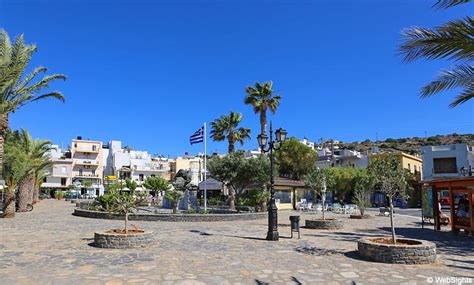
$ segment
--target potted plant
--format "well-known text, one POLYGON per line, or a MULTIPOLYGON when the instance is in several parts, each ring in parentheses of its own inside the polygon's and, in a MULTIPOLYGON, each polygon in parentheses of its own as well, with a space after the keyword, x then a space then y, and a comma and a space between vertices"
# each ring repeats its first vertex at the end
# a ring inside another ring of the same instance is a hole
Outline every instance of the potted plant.
POLYGON ((56 195, 57 200, 62 200, 64 199, 65 193, 64 191, 59 190, 55 192, 55 197, 56 195))
POLYGON ((316 195, 321 196, 322 204, 322 219, 309 219, 305 220, 305 226, 309 228, 320 229, 338 229, 343 227, 343 221, 335 218, 326 219, 325 214, 325 200, 327 188, 326 182, 327 178, 327 174, 324 170, 314 167, 304 176, 305 186, 316 194, 316 195))
POLYGON ((397 239, 395 231, 393 211, 393 198, 396 196, 405 196, 407 192, 407 183, 405 177, 404 171, 397 156, 392 154, 375 156, 369 163, 368 170, 369 174, 374 180, 376 187, 387 196, 389 204, 389 209, 391 232, 391 237, 379 237, 362 239, 358 241, 358 252, 363 257, 374 261, 390 263, 403 263, 408 264, 431 263, 436 260, 436 248, 435 244, 427 241, 403 238, 397 239))

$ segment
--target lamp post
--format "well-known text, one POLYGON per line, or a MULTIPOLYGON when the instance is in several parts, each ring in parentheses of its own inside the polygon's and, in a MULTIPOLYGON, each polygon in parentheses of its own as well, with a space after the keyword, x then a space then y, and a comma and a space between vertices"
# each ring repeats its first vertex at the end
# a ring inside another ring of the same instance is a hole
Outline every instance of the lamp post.
POLYGON ((268 208, 268 230, 266 239, 273 241, 279 241, 278 224, 277 209, 275 201, 274 178, 274 151, 279 149, 281 147, 281 143, 285 141, 287 132, 280 128, 275 132, 276 140, 273 139, 273 135, 272 122, 270 122, 270 135, 268 140, 266 135, 262 134, 258 135, 257 139, 260 147, 263 152, 269 153, 270 157, 270 166, 271 170, 270 177, 270 190, 271 196, 268 208))

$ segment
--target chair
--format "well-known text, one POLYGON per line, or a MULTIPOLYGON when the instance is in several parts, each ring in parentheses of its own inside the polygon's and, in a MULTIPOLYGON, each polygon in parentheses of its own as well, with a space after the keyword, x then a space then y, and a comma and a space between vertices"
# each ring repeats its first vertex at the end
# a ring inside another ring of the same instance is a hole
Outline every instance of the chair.
POLYGON ((313 202, 307 202, 306 206, 305 204, 305 209, 309 211, 313 210, 312 209, 313 202))

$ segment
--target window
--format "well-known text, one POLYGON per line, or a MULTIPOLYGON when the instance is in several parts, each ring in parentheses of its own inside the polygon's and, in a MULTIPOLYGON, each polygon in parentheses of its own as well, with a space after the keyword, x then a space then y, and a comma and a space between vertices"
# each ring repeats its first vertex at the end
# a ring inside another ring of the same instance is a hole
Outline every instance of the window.
POLYGON ((280 201, 280 203, 291 203, 291 191, 277 190, 275 192, 275 199, 279 199, 280 201))
POLYGON ((414 171, 417 172, 417 167, 418 166, 414 165, 414 171))
POLYGON ((47 181, 47 177, 44 177, 43 180, 44 183, 48 182, 47 181))
POLYGON ((83 169, 79 169, 79 176, 82 176, 83 174, 83 169))
POLYGON ((151 174, 151 177, 156 177, 155 174, 151 174))
POLYGON ((143 174, 139 174, 139 181, 144 181, 144 175, 143 174))
POLYGON ((435 174, 440 173, 457 173, 457 166, 456 159, 455 157, 452 157, 448 158, 434 158, 433 161, 433 170, 435 174))
POLYGON ((66 184, 67 178, 61 178, 61 186, 66 186, 66 184))
POLYGON ((412 164, 408 163, 408 169, 411 173, 411 165, 412 164))
POLYGON ((92 170, 92 175, 95 175, 95 169, 92 170))

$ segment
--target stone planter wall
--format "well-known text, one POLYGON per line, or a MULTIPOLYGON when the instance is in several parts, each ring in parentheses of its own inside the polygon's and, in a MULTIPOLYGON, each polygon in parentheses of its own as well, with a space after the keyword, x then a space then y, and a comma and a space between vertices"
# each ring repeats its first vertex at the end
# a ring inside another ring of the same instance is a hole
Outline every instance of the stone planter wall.
POLYGON ((342 228, 344 224, 342 220, 334 219, 324 219, 326 220, 318 219, 314 219, 312 220, 305 220, 305 226, 306 228, 315 229, 324 229, 329 230, 338 229, 342 228))
POLYGON ((96 232, 94 235, 94 246, 102 248, 114 248, 118 249, 129 248, 139 248, 148 246, 154 242, 153 234, 151 231, 147 231, 143 233, 131 234, 120 234, 101 232, 100 233, 96 232))
POLYGON ((363 239, 358 241, 358 253, 364 258, 373 261, 386 263, 409 264, 428 264, 436 261, 436 245, 431 242, 421 240, 407 239, 398 239, 399 241, 406 240, 419 243, 414 245, 396 244, 397 245, 389 244, 382 244, 371 241, 371 239, 363 239))
MULTIPOLYGON (((262 219, 267 218, 267 212, 260 213, 247 213, 225 214, 163 214, 143 213, 130 215, 128 220, 150 221, 157 221, 180 222, 207 222, 230 221, 253 220, 262 219)), ((124 215, 112 214, 105 212, 85 210, 75 208, 73 215, 83 217, 101 219, 124 220, 124 215)))

